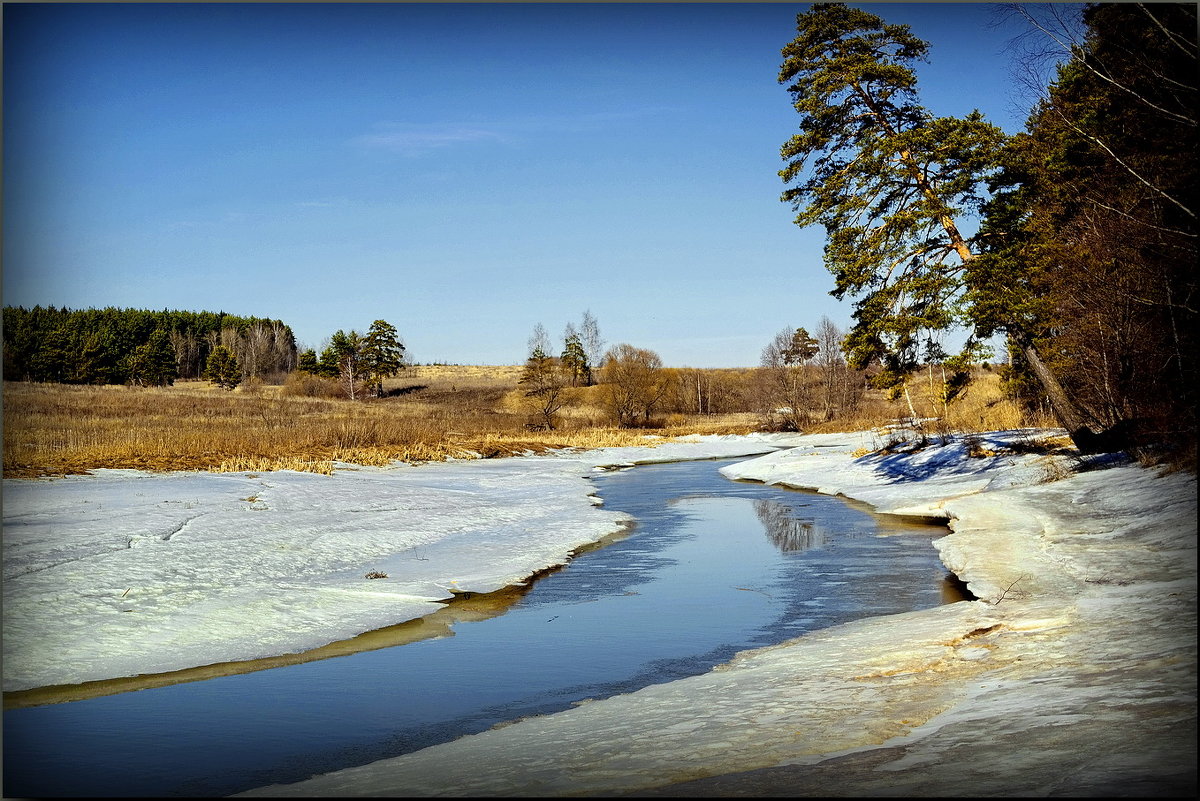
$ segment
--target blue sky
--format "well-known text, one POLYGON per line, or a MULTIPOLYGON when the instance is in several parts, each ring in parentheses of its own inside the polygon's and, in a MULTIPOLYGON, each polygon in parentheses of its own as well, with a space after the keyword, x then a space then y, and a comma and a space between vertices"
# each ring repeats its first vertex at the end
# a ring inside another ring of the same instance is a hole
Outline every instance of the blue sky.
MULTIPOLYGON (((776 75, 803 4, 407 4, 36 4, 4 3, 4 305, 208 310, 283 319, 304 345, 318 348, 336 329, 363 331, 379 317, 395 324, 416 363, 511 364, 525 360, 530 332, 540 322, 559 346, 563 328, 590 310, 609 345, 624 342, 656 351, 669 366, 723 367, 756 365, 762 348, 784 327, 814 327, 823 315, 847 329, 852 307, 829 296, 833 280, 822 264, 823 231, 796 227, 781 194, 779 149, 800 121, 776 75)), ((962 114, 976 108, 1010 133, 1021 129, 1030 101, 1014 96, 1005 45, 1015 30, 989 27, 994 8, 986 3, 856 3, 931 42, 930 63, 919 68, 922 101, 937 114, 962 114)))

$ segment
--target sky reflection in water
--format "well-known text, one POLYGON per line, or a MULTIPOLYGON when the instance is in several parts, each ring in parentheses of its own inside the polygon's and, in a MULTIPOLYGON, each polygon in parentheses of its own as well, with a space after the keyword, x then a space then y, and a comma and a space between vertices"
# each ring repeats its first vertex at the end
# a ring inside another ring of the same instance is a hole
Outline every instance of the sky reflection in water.
POLYGON ((396 756, 526 715, 554 712, 588 698, 600 698, 706 671, 741 650, 766 645, 853 619, 920 609, 956 599, 945 584, 946 572, 929 542, 947 530, 879 518, 836 498, 728 480, 716 473, 724 460, 644 466, 596 478, 607 508, 630 512, 640 521, 629 537, 585 555, 542 579, 503 616, 455 625, 453 636, 298 665, 51 706, 5 711, 5 795, 222 795, 396 756))

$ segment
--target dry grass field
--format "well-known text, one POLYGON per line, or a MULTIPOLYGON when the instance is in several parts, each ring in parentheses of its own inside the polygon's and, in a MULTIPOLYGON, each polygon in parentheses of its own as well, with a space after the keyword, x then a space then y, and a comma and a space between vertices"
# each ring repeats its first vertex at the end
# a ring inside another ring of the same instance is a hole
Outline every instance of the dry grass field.
MULTIPOLYGON (((414 462, 461 458, 488 458, 558 448, 583 448, 645 444, 647 434, 669 437, 691 434, 749 433, 759 428, 764 420, 749 409, 711 416, 665 412, 653 430, 615 428, 601 402, 601 387, 575 388, 555 430, 533 430, 519 383, 521 366, 419 366, 410 367, 384 385, 386 397, 361 401, 325 396, 292 380, 283 386, 249 385, 228 393, 204 381, 179 381, 172 387, 89 386, 6 382, 4 386, 3 476, 26 477, 80 473, 96 468, 132 468, 150 470, 266 471, 280 468, 330 473, 335 462, 382 465, 394 460, 414 462)), ((983 373, 962 402, 952 405, 938 427, 966 431, 1023 426, 1012 404, 1000 396, 995 374, 983 373)), ((858 417, 813 426, 810 431, 867 430, 907 414, 900 404, 869 395, 858 417)), ((750 371, 717 371, 732 376, 750 371)))

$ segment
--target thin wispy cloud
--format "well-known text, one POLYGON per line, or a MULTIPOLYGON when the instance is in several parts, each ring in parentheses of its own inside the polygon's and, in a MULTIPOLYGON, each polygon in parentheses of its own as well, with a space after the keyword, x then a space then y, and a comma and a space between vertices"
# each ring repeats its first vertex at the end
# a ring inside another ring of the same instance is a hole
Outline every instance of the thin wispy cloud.
POLYGON ((497 131, 474 126, 453 124, 393 123, 383 123, 376 126, 377 130, 354 138, 353 143, 366 148, 389 151, 406 155, 419 155, 429 151, 464 145, 488 142, 503 142, 506 138, 497 131))
POLYGON ((329 198, 327 199, 319 199, 298 201, 293 204, 296 208, 311 209, 321 209, 341 207, 348 205, 349 201, 345 198, 329 198))
POLYGON ((645 107, 612 111, 590 112, 579 114, 535 115, 490 121, 484 124, 382 122, 375 125, 373 131, 356 137, 350 141, 357 146, 407 155, 416 155, 447 148, 484 143, 512 144, 532 137, 606 129, 612 126, 639 122, 649 117, 675 113, 677 109, 662 107, 645 107))

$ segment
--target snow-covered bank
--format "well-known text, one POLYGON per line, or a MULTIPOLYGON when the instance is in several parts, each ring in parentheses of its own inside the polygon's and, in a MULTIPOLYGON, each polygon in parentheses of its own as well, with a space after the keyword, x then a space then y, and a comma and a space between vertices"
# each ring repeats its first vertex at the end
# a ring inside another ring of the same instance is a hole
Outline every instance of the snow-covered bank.
POLYGON ((796 438, 768 436, 700 437, 643 448, 613 448, 550 456, 369 468, 344 465, 332 476, 293 472, 156 474, 117 470, 50 480, 3 481, 3 690, 8 691, 154 673, 299 652, 434 612, 456 592, 490 592, 567 561, 572 551, 623 528, 624 516, 598 508, 587 475, 601 466, 755 454, 788 444, 796 438), (388 578, 367 579, 375 571, 388 578))
POLYGON ((955 533, 936 542, 944 559, 982 599, 901 615, 864 620, 742 655, 713 672, 521 722, 396 758, 290 785, 262 788, 248 795, 515 796, 607 795, 778 796, 1191 796, 1196 784, 1196 483, 1190 474, 1163 476, 1133 465, 1119 465, 1043 484, 1058 468, 1053 459, 1010 449, 1024 434, 987 435, 969 449, 961 440, 906 454, 856 456, 863 438, 858 434, 800 437, 796 447, 725 468, 726 475, 841 493, 893 512, 947 517, 955 533))

